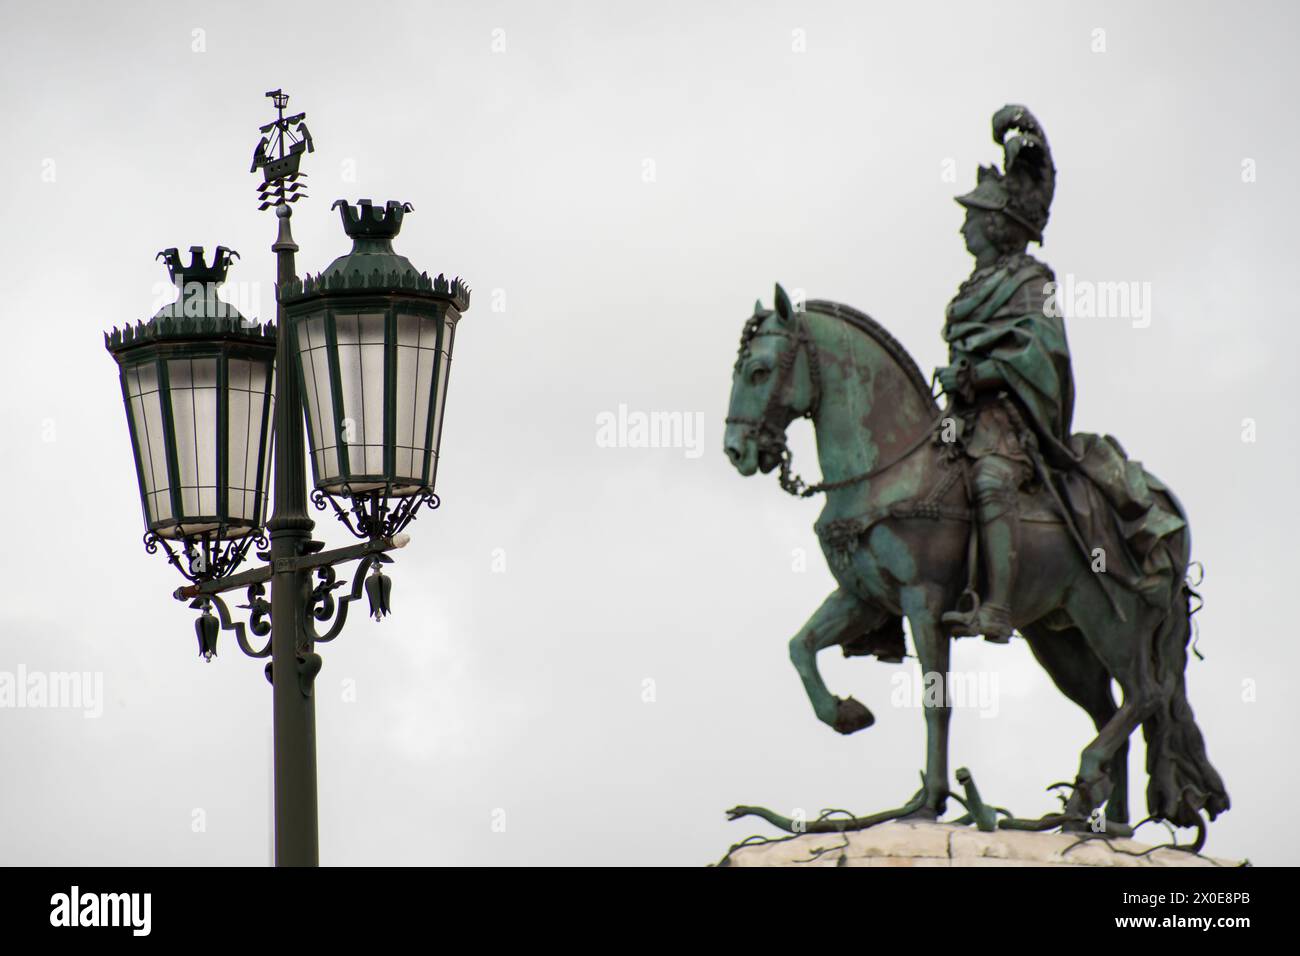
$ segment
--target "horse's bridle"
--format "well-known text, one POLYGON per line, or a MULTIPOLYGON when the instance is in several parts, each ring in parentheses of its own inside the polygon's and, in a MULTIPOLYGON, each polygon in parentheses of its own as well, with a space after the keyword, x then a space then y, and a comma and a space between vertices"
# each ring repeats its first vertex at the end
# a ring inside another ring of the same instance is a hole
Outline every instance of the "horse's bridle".
POLYGON ((875 477, 898 464, 924 445, 946 413, 942 412, 935 422, 921 431, 918 437, 889 462, 848 478, 808 486, 800 476, 792 473, 792 454, 786 441, 785 432, 790 421, 781 422, 780 397, 792 376, 799 352, 804 351, 807 355, 812 396, 808 409, 796 417, 815 418, 822 394, 821 370, 806 324, 797 311, 792 316, 795 327, 793 333, 781 330, 759 331, 763 320, 773 313, 761 311, 748 320, 743 331, 735 372, 740 371, 752 340, 759 337, 781 337, 794 342, 794 346, 781 353, 777 363, 776 377, 759 417, 728 416, 724 423, 745 425, 745 438, 753 440, 760 455, 765 451, 776 452, 779 466, 779 483, 782 489, 793 496, 807 498, 819 493, 851 486, 875 477))
POLYGON ((799 476, 791 474, 792 454, 786 442, 785 432, 790 421, 782 421, 780 397, 792 377, 799 352, 803 351, 807 354, 812 395, 808 409, 799 416, 811 419, 815 416, 821 396, 821 381, 820 368, 806 325, 796 311, 792 317, 794 324, 794 333, 782 330, 760 331, 763 320, 774 313, 760 312, 750 317, 743 331, 735 370, 740 373, 752 339, 760 337, 781 337, 793 342, 794 346, 783 351, 778 358, 775 379, 759 417, 728 416, 724 423, 746 425, 744 435, 755 442, 759 455, 766 451, 776 452, 780 469, 779 480, 781 487, 791 495, 807 497, 820 490, 818 486, 807 488, 799 476))

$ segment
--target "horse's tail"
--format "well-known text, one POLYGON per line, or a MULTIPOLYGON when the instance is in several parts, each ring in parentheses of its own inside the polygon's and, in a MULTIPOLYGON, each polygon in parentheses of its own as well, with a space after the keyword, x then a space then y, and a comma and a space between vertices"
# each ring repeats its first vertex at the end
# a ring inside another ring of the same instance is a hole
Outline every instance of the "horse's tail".
POLYGON ((1152 817, 1164 819, 1180 827, 1198 827, 1202 825, 1201 810, 1205 810, 1211 819, 1229 808, 1230 802, 1221 777, 1208 760, 1203 738, 1186 695, 1185 676, 1188 644, 1190 640, 1193 590, 1185 581, 1180 587, 1156 635, 1152 665, 1158 703, 1151 715, 1144 721, 1144 734, 1147 742, 1148 810, 1152 817))

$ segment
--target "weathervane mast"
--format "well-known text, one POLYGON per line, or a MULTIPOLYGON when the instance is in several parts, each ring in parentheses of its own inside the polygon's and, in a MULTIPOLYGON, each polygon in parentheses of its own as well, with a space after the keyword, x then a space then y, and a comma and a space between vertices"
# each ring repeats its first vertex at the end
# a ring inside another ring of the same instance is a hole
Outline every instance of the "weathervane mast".
POLYGON ((277 110, 277 119, 259 128, 262 138, 256 146, 250 173, 262 168, 264 181, 258 188, 259 210, 294 203, 305 196, 305 183, 300 182, 307 174, 298 172, 302 153, 315 151, 311 135, 305 124, 305 112, 286 117, 283 112, 290 98, 279 89, 266 93, 277 110))

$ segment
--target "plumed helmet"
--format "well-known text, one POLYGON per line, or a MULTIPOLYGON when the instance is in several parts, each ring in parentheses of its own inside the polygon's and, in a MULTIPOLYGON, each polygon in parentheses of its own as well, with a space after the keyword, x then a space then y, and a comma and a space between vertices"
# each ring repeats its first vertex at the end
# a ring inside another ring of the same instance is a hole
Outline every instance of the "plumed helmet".
POLYGON ((1023 105, 1006 105, 994 115, 992 123, 993 138, 1004 150, 1004 173, 993 166, 980 166, 976 189, 955 198, 964 207, 998 211, 1027 228, 1035 240, 1041 244, 1054 191, 1055 171, 1045 133, 1035 117, 1023 105), (1014 129, 1019 132, 1007 139, 1007 133, 1014 129))

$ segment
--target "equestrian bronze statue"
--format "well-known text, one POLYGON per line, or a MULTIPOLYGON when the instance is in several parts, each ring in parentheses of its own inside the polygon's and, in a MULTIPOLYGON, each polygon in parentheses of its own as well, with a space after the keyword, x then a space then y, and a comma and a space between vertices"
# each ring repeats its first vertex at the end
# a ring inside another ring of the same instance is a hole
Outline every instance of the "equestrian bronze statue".
POLYGON ((936 686, 926 701, 927 750, 921 790, 903 806, 866 818, 823 817, 803 825, 759 807, 736 807, 732 818, 754 813, 786 829, 845 830, 903 816, 937 819, 953 796, 982 827, 1098 829, 1127 834, 1127 756, 1129 736, 1141 725, 1147 739, 1148 818, 1197 829, 1197 849, 1204 842, 1205 822, 1230 807, 1222 779, 1211 764, 1186 695, 1184 675, 1196 596, 1187 580, 1190 544, 1186 515, 1171 490, 1125 453, 1114 437, 1071 432, 1074 385, 1064 322, 1055 303, 1052 269, 1026 252, 1029 242, 1042 243, 1057 175, 1043 128, 1024 106, 1006 106, 993 117, 993 136, 1004 152, 1003 171, 983 166, 974 190, 956 199, 965 209, 964 238, 975 268, 947 307, 943 329, 950 362, 935 373, 946 402, 938 407, 931 385, 903 347, 878 322, 848 306, 816 299, 797 309, 778 284, 771 311, 757 304, 742 333, 725 432, 725 452, 741 475, 778 470, 781 487, 795 496, 826 495, 815 529, 837 587, 790 642, 790 654, 818 719, 844 735, 869 727, 875 718, 860 701, 832 696, 817 669, 816 654, 829 647, 895 664, 905 657, 904 618, 923 674, 936 686), (1025 821, 983 806, 968 772, 957 771, 966 797, 950 792, 948 757, 950 638, 972 635, 1003 644, 1017 631, 1060 690, 1090 715, 1098 734, 1084 749, 1062 813, 1025 821), (808 487, 793 472, 784 432, 799 416, 812 419, 823 481, 808 487), (1118 706, 1111 692, 1112 679, 1123 693, 1118 706))

